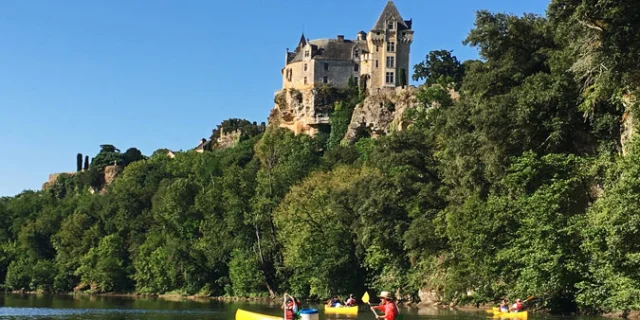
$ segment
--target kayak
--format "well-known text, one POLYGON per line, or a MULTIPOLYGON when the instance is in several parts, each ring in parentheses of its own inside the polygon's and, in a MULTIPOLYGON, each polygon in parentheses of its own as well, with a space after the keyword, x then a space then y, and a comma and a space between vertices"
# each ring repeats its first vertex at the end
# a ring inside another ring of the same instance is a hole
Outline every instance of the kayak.
POLYGON ((236 313, 235 320, 283 320, 283 317, 279 317, 268 315, 261 314, 247 311, 246 310, 238 309, 236 313))
POLYGON ((528 317, 528 313, 527 311, 515 312, 503 312, 497 311, 495 312, 494 313, 494 317, 503 318, 516 318, 523 319, 528 317))
POLYGON ((496 312, 499 312, 499 308, 498 307, 494 307, 491 309, 486 309, 485 311, 488 313, 492 314, 496 312))
POLYGON ((359 310, 358 306, 346 307, 332 307, 325 305, 324 307, 324 311, 325 313, 336 314, 357 315, 359 310))

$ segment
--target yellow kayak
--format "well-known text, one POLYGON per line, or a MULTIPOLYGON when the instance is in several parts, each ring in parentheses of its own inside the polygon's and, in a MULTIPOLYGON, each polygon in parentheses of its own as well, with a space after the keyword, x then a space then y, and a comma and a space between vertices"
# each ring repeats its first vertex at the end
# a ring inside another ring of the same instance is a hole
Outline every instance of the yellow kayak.
POLYGON ((492 314, 496 312, 499 312, 499 308, 498 307, 494 307, 491 309, 486 309, 485 311, 488 313, 492 314))
POLYGON ((516 318, 523 319, 528 317, 528 313, 527 311, 515 312, 504 312, 496 311, 492 314, 494 314, 494 317, 501 318, 516 318))
POLYGON ((325 314, 340 314, 353 315, 357 315, 358 313, 358 306, 346 307, 331 307, 326 305, 325 304, 324 309, 325 314))
POLYGON ((247 311, 246 310, 238 309, 236 313, 235 320, 283 320, 283 317, 279 317, 268 315, 261 314, 247 311))

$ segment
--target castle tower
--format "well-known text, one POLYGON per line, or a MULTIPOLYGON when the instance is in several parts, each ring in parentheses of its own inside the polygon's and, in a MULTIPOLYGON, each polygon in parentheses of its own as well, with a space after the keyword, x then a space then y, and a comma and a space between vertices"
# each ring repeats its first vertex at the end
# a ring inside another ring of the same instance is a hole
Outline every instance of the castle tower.
POLYGON ((412 20, 404 21, 393 1, 389 0, 367 37, 367 42, 370 53, 368 68, 368 72, 370 76, 369 83, 369 88, 375 88, 394 87, 408 84, 408 78, 410 71, 410 47, 413 40, 412 20))

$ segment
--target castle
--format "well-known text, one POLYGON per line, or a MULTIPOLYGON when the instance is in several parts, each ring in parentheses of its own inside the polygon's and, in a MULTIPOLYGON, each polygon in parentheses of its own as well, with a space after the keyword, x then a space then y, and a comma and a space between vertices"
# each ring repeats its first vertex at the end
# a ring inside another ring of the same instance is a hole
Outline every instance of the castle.
POLYGON ((393 88, 408 84, 410 46, 413 40, 412 20, 405 21, 400 14, 394 3, 389 0, 372 29, 367 33, 360 31, 357 35, 356 40, 346 40, 342 34, 333 39, 306 40, 303 33, 295 50, 291 53, 287 48, 285 66, 282 70, 282 89, 291 89, 302 90, 327 85, 338 88, 347 87, 350 78, 360 88, 369 90, 383 88, 393 88))
POLYGON ((361 90, 378 95, 394 94, 409 88, 408 83, 410 47, 413 41, 412 20, 404 20, 392 0, 389 0, 373 27, 368 33, 361 31, 357 34, 356 40, 347 40, 342 34, 332 39, 308 40, 302 35, 295 50, 291 52, 287 49, 285 60, 285 66, 282 70, 282 88, 275 92, 274 106, 269 117, 269 124, 290 129, 296 134, 301 133, 312 135, 322 131, 326 132, 330 126, 330 115, 333 109, 333 102, 326 99, 322 93, 324 87, 345 88, 351 83, 358 86, 361 90))

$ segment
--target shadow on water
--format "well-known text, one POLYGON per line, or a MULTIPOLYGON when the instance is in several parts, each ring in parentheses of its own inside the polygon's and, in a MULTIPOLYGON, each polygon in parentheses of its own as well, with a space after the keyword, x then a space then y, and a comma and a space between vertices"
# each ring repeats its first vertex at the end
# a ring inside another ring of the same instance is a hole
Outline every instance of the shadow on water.
MULTIPOLYGON (((235 316, 235 311, 239 308, 255 312, 277 316, 281 316, 282 312, 276 303, 223 302, 208 300, 195 301, 184 299, 176 299, 168 300, 157 298, 86 296, 21 295, 8 294, 0 295, 0 320, 233 320, 235 316)), ((472 311, 446 310, 431 308, 401 308, 404 320, 495 320, 482 310, 472 311)), ((303 307, 311 307, 320 310, 320 320, 375 320, 373 313, 369 310, 363 308, 357 316, 335 315, 324 315, 322 305, 303 305, 303 307)), ((570 319, 537 315, 531 315, 528 320, 545 319, 570 319)), ((605 318, 589 317, 577 317, 570 320, 601 320, 605 318)))

